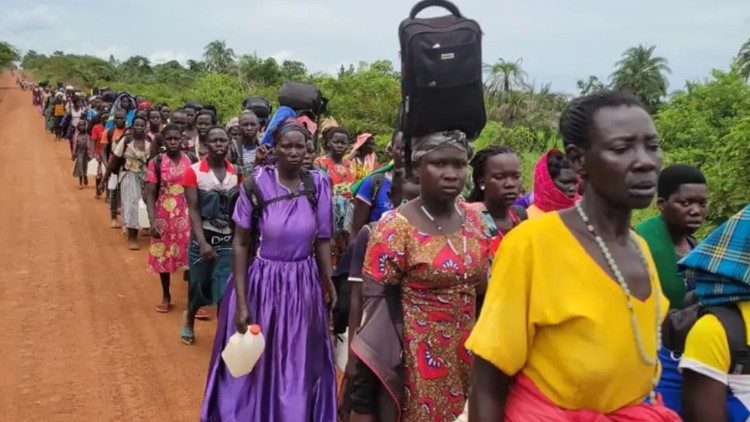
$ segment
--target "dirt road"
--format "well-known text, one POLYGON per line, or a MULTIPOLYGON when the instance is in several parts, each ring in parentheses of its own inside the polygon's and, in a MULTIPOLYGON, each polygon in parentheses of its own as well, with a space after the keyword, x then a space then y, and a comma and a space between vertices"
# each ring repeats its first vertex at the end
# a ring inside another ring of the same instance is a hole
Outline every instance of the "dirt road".
POLYGON ((31 104, 31 94, 17 89, 10 75, 5 73, 0 79, 0 267, 4 275, 0 278, 0 413, 3 420, 64 421, 197 420, 213 337, 214 321, 196 323, 198 343, 192 348, 179 342, 180 313, 185 308, 186 287, 180 276, 173 283, 172 293, 176 311, 166 315, 153 311, 161 296, 158 278, 146 272, 146 238, 141 238, 142 251, 128 252, 122 232, 108 228, 108 208, 103 201, 94 199, 93 187, 78 191, 67 143, 57 142, 43 130, 42 119, 31 104))

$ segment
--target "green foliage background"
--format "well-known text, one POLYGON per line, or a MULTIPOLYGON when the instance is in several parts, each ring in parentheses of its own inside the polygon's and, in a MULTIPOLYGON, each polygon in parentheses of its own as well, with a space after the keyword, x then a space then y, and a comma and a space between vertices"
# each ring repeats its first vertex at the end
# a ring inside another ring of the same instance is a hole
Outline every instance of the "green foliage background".
MULTIPOLYGON (((318 86, 329 100, 329 114, 354 134, 365 131, 374 133, 381 152, 388 143, 394 128, 400 96, 399 74, 389 61, 383 60, 342 67, 337 75, 310 74, 302 62, 290 60, 279 63, 272 58, 260 58, 255 55, 236 56, 222 41, 213 41, 206 46, 203 61, 189 60, 185 66, 175 61, 153 65, 143 56, 133 56, 121 63, 113 57, 106 61, 92 56, 67 54, 58 51, 49 56, 30 50, 22 57, 21 66, 38 80, 60 81, 85 89, 107 86, 177 107, 191 100, 213 104, 218 110, 220 120, 226 122, 240 111, 242 100, 251 95, 268 98, 275 106, 279 86, 286 80, 308 81, 318 86)), ((634 73, 641 62, 648 70, 652 92, 645 92, 649 87, 635 87, 636 95, 646 99, 655 112, 655 121, 662 138, 666 164, 681 162, 696 165, 703 170, 709 181, 711 202, 707 230, 723 221, 750 201, 750 89, 746 79, 750 61, 742 62, 742 53, 729 71, 714 71, 706 80, 688 82, 684 89, 666 97, 664 73, 654 72, 654 63, 668 72, 666 59, 654 55, 654 47, 638 46, 626 51, 613 74, 634 73)), ((533 86, 521 68, 521 58, 513 62, 501 60, 488 66, 487 103, 488 123, 473 146, 476 151, 492 144, 505 144, 518 151, 522 162, 525 189, 531 189, 533 169, 539 156, 547 149, 562 146, 556 128, 559 115, 570 97, 550 90, 549 85, 533 86)), ((627 78, 617 77, 608 86, 593 75, 577 83, 583 94, 610 86, 623 89, 616 84, 628 84, 627 78)), ((16 50, 6 43, 0 43, 0 59, 8 63, 18 59, 16 50)), ((657 212, 652 208, 635 213, 635 223, 657 212)))

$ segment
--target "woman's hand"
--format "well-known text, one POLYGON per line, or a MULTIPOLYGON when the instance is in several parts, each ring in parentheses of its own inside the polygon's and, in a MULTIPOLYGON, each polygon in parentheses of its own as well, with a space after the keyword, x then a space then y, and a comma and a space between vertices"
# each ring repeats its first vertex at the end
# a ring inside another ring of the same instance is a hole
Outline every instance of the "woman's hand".
POLYGON ((238 307, 235 313, 235 323, 237 331, 242 334, 245 334, 247 330, 250 323, 249 312, 246 304, 238 307))
POLYGON ((199 245, 201 257, 206 261, 213 261, 217 259, 218 255, 216 251, 207 241, 199 245))
POLYGON ((329 277, 324 283, 324 300, 330 313, 333 309, 337 302, 337 296, 334 284, 329 277))

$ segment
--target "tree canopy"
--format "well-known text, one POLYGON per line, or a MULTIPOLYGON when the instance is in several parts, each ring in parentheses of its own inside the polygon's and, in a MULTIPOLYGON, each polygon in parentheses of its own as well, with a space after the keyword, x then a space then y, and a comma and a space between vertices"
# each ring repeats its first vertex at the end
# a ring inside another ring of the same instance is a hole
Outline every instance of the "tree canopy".
MULTIPOLYGON (((378 144, 382 149, 387 144, 394 129, 400 97, 399 73, 388 59, 342 65, 337 75, 310 73, 305 64, 295 60, 278 61, 271 57, 264 58, 254 54, 237 54, 222 41, 216 40, 206 45, 201 60, 188 60, 184 65, 177 61, 155 64, 142 56, 133 56, 120 61, 110 56, 109 60, 57 51, 48 56, 29 49, 21 59, 21 66, 40 80, 60 81, 84 88, 107 86, 132 93, 176 107, 193 100, 216 106, 221 121, 226 121, 239 113, 243 99, 251 95, 267 98, 275 105, 279 87, 286 79, 316 84, 329 100, 328 114, 353 133, 368 131, 374 133, 378 144)), ((638 96, 651 110, 662 138, 667 163, 687 163, 699 166, 709 179, 711 199, 709 218, 710 225, 718 224, 750 200, 750 174, 744 170, 750 159, 750 88, 746 82, 750 68, 750 39, 740 49, 729 72, 714 71, 708 80, 687 83, 683 91, 668 97, 666 75, 670 72, 667 60, 656 55, 654 46, 639 45, 628 49, 616 64, 608 85, 594 74, 578 80, 577 87, 584 94, 608 88, 626 90, 638 96)), ((553 91, 549 85, 532 83, 520 59, 510 61, 501 58, 485 67, 485 95, 488 123, 473 146, 476 151, 492 144, 506 144, 519 152, 525 175, 530 175, 539 155, 549 148, 562 146, 557 129, 559 116, 571 96, 553 91)), ((637 214, 638 219, 649 215, 654 209, 637 214)), ((526 189, 531 188, 531 177, 524 179, 526 189)))

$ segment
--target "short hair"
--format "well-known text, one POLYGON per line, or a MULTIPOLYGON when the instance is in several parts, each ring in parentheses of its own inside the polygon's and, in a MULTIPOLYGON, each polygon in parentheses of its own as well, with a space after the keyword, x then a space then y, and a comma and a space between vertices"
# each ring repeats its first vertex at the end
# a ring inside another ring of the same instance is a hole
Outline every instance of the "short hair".
POLYGON ((203 115, 207 115, 210 117, 212 125, 216 125, 217 121, 217 119, 216 114, 212 111, 208 109, 203 109, 196 113, 196 122, 198 118, 199 117, 203 115))
POLYGON ((684 184, 706 184, 706 179, 702 172, 695 167, 683 164, 676 164, 663 169, 659 177, 657 190, 658 198, 667 199, 677 191, 684 184))
POLYGON ((160 134, 163 138, 165 136, 167 132, 172 131, 176 131, 179 133, 183 133, 179 125, 172 123, 168 123, 170 124, 165 125, 160 132, 160 134))
POLYGON ((559 131, 563 138, 564 146, 575 145, 582 148, 588 148, 592 142, 590 138, 594 124, 593 118, 595 113, 600 109, 606 107, 631 106, 638 107, 646 110, 644 104, 636 97, 630 94, 622 92, 605 90, 576 98, 570 101, 560 116, 559 125, 559 131))
POLYGON ((325 133, 324 138, 325 142, 327 143, 331 141, 336 134, 342 134, 346 136, 347 140, 351 139, 350 138, 350 135, 348 131, 348 130, 343 127, 339 126, 332 128, 325 133))
POLYGON ((303 125, 293 120, 291 120, 281 124, 275 131, 274 136, 274 142, 279 143, 283 136, 288 133, 295 132, 299 132, 305 137, 305 141, 312 140, 312 136, 308 129, 303 125))

